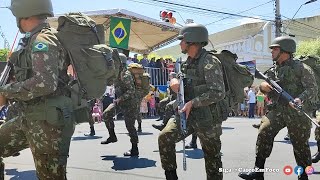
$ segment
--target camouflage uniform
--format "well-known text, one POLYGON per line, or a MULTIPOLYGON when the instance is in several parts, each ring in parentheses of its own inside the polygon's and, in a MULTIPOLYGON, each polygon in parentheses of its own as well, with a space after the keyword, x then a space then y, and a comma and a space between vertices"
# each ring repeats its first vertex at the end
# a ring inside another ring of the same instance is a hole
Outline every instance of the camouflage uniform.
MULTIPOLYGON (((320 143, 320 127, 316 127, 315 132, 315 139, 318 143, 319 141, 320 143)), ((318 111, 317 110, 316 117, 317 123, 320 124, 320 112, 318 111)), ((318 150, 320 153, 320 147, 319 142, 318 144, 318 148, 319 150, 318 150)))
MULTIPOLYGON (((136 90, 133 77, 129 70, 123 70, 120 76, 119 81, 116 81, 114 85, 116 94, 118 99, 121 101, 116 105, 113 103, 108 106, 103 113, 103 118, 105 122, 106 126, 109 131, 110 137, 115 137, 114 130, 114 126, 115 128, 113 117, 116 115, 114 114, 122 112, 124 116, 126 127, 129 133, 131 144, 138 144, 138 137, 137 132, 135 126, 135 122, 139 113, 140 103, 140 98, 136 98, 136 90)), ((108 144, 107 142, 103 143, 101 144, 108 144)))
MULTIPOLYGON (((255 166, 259 168, 264 168, 265 159, 270 156, 273 146, 274 139, 278 132, 285 127, 287 127, 293 147, 297 165, 304 168, 311 165, 311 155, 308 142, 310 135, 312 125, 306 116, 289 106, 287 102, 281 99, 275 92, 271 91, 268 95, 274 104, 271 105, 267 114, 262 118, 262 122, 256 142, 256 161, 255 166)), ((303 101, 305 111, 309 112, 311 108, 309 105, 311 101, 315 96, 317 91, 317 86, 313 72, 309 66, 305 65, 299 61, 296 61, 292 59, 288 59, 276 67, 275 72, 275 77, 281 87, 293 97, 298 97, 303 101)), ((306 178, 304 173, 303 176, 298 178, 306 178)))
MULTIPOLYGON (((187 120, 187 136, 195 132, 198 136, 200 140, 204 153, 206 171, 208 180, 221 180, 223 176, 221 172, 217 169, 222 168, 221 156, 219 154, 221 147, 220 135, 222 134, 221 122, 222 124, 222 118, 218 114, 218 107, 216 103, 224 98, 225 94, 225 88, 223 79, 222 68, 219 60, 206 52, 203 48, 194 59, 188 58, 186 62, 182 65, 182 72, 186 74, 185 93, 186 102, 191 101, 193 102, 191 111, 187 120)), ((158 140, 160 156, 163 169, 167 172, 177 169, 175 144, 185 137, 182 136, 179 123, 180 119, 176 112, 175 118, 171 118, 165 128, 161 131, 158 140)))
MULTIPOLYGON (((316 163, 319 162, 320 158, 320 127, 316 127, 315 130, 315 139, 317 143, 317 146, 318 150, 312 157, 312 163, 316 163)), ((318 110, 316 113, 316 120, 319 125, 320 123, 320 113, 318 110)))
POLYGON ((15 117, 4 124, 0 129, 0 157, 7 157, 28 147, 30 148, 33 155, 37 173, 38 179, 66 179, 66 167, 71 137, 74 131, 75 124, 71 116, 72 106, 71 100, 68 96, 68 90, 63 88, 68 81, 67 70, 66 53, 54 34, 55 31, 49 27, 49 24, 43 23, 38 26, 31 32, 26 34, 24 40, 25 44, 23 48, 17 52, 19 57, 14 64, 15 75, 17 82, 11 83, 0 88, 0 93, 10 99, 15 99, 21 111, 15 117), (61 105, 61 101, 68 106, 61 105))
POLYGON ((174 93, 169 87, 168 97, 167 97, 160 101, 160 108, 159 106, 160 116, 162 116, 163 117, 158 120, 164 119, 163 120, 162 124, 158 125, 153 124, 152 126, 157 129, 161 131, 166 125, 171 117, 174 115, 174 105, 176 102, 176 93, 174 93))

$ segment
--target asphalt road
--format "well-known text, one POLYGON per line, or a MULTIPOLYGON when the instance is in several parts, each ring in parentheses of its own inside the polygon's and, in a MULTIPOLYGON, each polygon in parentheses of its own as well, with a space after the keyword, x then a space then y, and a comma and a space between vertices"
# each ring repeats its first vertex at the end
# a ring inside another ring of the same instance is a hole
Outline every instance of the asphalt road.
MULTIPOLYGON (((106 128, 103 123, 95 124, 96 132, 96 136, 92 137, 86 137, 82 135, 90 129, 87 123, 77 125, 72 141, 70 152, 70 156, 68 160, 67 175, 68 179, 74 180, 148 180, 165 179, 164 172, 161 167, 160 159, 158 151, 157 138, 159 131, 155 130, 151 125, 157 122, 152 119, 144 119, 142 126, 143 132, 139 134, 139 144, 140 156, 136 158, 123 157, 123 152, 127 151, 130 147, 129 137, 127 135, 127 131, 122 120, 116 121, 116 132, 118 139, 117 143, 102 146, 99 142, 108 137, 106 128)), ((223 123, 222 148, 223 155, 222 159, 224 171, 229 171, 224 173, 224 180, 235 180, 240 179, 237 175, 240 169, 253 168, 255 157, 255 144, 257 132, 251 125, 260 121, 260 119, 234 118, 230 118, 223 123)), ((283 140, 287 130, 283 128, 275 139, 274 146, 271 156, 267 160, 266 167, 278 172, 265 173, 265 180, 293 180, 298 178, 295 174, 289 175, 283 174, 283 168, 288 165, 296 167, 291 143, 283 140)), ((178 143, 176 148, 177 152, 178 174, 180 180, 206 180, 204 164, 203 153, 201 149, 187 150, 187 171, 183 171, 182 166, 182 143, 178 143)), ((20 156, 7 158, 5 159, 6 167, 5 173, 6 173, 5 179, 18 180, 28 180, 36 179, 34 164, 30 150, 27 149, 22 151, 20 156)), ((320 179, 320 163, 312 165, 315 169, 315 174, 309 176, 309 180, 315 180, 320 179)), ((312 154, 317 151, 316 143, 314 139, 313 128, 310 140, 310 145, 312 154)), ((192 137, 187 137, 188 143, 192 137)), ((198 148, 201 148, 199 141, 198 148)))

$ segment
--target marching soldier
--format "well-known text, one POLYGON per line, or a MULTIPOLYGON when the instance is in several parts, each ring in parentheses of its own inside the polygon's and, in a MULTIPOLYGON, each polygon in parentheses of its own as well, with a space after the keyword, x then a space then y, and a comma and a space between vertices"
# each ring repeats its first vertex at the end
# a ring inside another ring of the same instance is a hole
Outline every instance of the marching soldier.
POLYGON ((107 128, 109 132, 109 136, 106 140, 101 142, 101 144, 107 144, 117 142, 117 139, 114 128, 115 127, 113 118, 116 114, 121 112, 123 113, 126 126, 127 130, 128 130, 132 147, 129 151, 124 153, 124 156, 139 156, 138 143, 138 136, 137 131, 135 127, 135 122, 139 113, 139 110, 141 99, 136 97, 136 90, 134 82, 134 78, 130 72, 130 71, 125 68, 127 58, 123 53, 119 53, 122 64, 118 80, 114 82, 115 91, 116 93, 117 99, 115 99, 113 103, 108 106, 103 113, 103 118, 105 122, 107 128))
MULTIPOLYGON (((287 127, 293 147, 297 165, 305 168, 311 165, 311 155, 308 142, 310 135, 311 127, 311 123, 308 118, 291 107, 293 105, 280 98, 276 92, 272 91, 272 87, 268 83, 264 82, 260 84, 260 90, 271 98, 273 103, 273 107, 270 107, 268 113, 262 117, 262 122, 256 142, 256 155, 255 168, 264 169, 266 159, 270 156, 272 150, 274 138, 282 128, 287 127)), ((277 62, 275 73, 276 81, 277 79, 279 85, 294 98, 294 103, 301 105, 303 101, 305 111, 310 111, 311 107, 307 106, 313 101, 317 94, 317 86, 314 74, 310 67, 297 60, 294 60, 292 55, 296 50, 296 44, 294 40, 289 37, 282 36, 275 38, 273 42, 270 46, 273 60, 277 62)), ((248 173, 239 173, 239 177, 243 179, 264 179, 264 175, 263 172, 250 172, 248 173)), ((304 172, 298 176, 298 180, 308 180, 308 175, 304 172)))
MULTIPOLYGON (((221 148, 221 142, 220 137, 222 133, 221 122, 222 124, 222 117, 218 117, 216 111, 217 107, 217 103, 225 97, 225 88, 221 63, 217 58, 210 54, 203 48, 208 42, 208 32, 205 26, 199 24, 191 23, 183 27, 180 32, 178 38, 181 40, 180 45, 182 52, 188 55, 187 61, 181 65, 181 70, 185 75, 185 91, 184 95, 186 104, 180 111, 185 112, 187 120, 187 136, 195 132, 199 138, 204 152, 206 172, 208 180, 221 180, 223 177, 222 172, 219 172, 219 168, 222 168, 221 157, 219 153, 221 148)), ((175 143, 179 142, 183 138, 179 124, 180 119, 177 113, 176 118, 171 118, 166 126, 161 132, 158 139, 159 149, 162 166, 165 171, 166 180, 174 180, 178 179, 176 172, 177 165, 176 162, 176 156, 175 143)), ((174 92, 178 92, 179 81, 175 78, 171 80, 170 85, 174 92)))
MULTIPOLYGON (((10 8, 17 21, 17 26, 24 35, 22 49, 14 53, 12 57, 18 59, 13 59, 14 73, 16 82, 10 83, 0 88, 0 94, 9 99, 14 99, 21 110, 14 118, 0 126, 0 157, 8 157, 26 148, 30 147, 34 159, 37 175, 39 179, 44 179, 61 180, 66 179, 66 171, 67 159, 69 152, 70 141, 74 131, 75 123, 71 115, 72 109, 72 101, 70 97, 70 93, 66 86, 69 80, 67 73, 67 66, 69 65, 66 52, 54 34, 56 31, 50 27, 46 21, 47 17, 54 17, 51 0, 12 0, 10 8)), ((0 180, 4 177, 3 166, 3 162, 0 171, 0 180)))

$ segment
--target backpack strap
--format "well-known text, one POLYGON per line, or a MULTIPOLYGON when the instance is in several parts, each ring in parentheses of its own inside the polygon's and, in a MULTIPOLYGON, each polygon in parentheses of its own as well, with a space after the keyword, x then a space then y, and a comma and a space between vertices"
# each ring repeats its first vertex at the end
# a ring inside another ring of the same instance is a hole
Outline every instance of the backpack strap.
POLYGON ((225 84, 225 89, 226 93, 230 93, 230 85, 227 73, 225 67, 224 68, 222 60, 217 57, 214 53, 217 53, 217 51, 205 51, 207 52, 203 54, 204 58, 209 54, 210 54, 215 57, 220 61, 222 69, 224 82, 225 84))

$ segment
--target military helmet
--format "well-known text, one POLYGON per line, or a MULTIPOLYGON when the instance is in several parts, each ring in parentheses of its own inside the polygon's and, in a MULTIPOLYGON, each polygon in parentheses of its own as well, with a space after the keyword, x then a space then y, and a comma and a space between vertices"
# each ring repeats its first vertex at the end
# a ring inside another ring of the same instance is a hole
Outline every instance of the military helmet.
POLYGON ((125 54, 121 53, 119 53, 119 55, 120 59, 123 64, 127 63, 127 56, 125 54))
POLYGON ((177 38, 180 40, 185 40, 186 42, 197 43, 206 43, 203 45, 207 45, 208 43, 208 31, 206 27, 200 24, 192 23, 186 25, 181 29, 177 38))
POLYGON ((283 51, 290 53, 292 53, 296 52, 296 45, 295 41, 291 38, 287 36, 283 36, 275 38, 269 47, 271 50, 274 47, 278 47, 283 51))
POLYGON ((21 18, 25 18, 38 15, 46 15, 49 17, 53 17, 54 15, 51 0, 11 0, 11 5, 9 8, 17 19, 21 18))

